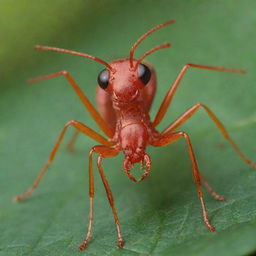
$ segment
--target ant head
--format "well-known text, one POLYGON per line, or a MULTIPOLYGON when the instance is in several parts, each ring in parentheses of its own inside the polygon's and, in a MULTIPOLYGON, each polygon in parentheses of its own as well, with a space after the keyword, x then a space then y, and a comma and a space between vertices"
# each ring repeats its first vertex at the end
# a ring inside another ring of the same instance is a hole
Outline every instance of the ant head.
POLYGON ((135 50, 140 43, 149 35, 153 32, 167 25, 171 24, 175 22, 174 20, 171 20, 154 27, 141 36, 134 44, 131 48, 129 58, 114 61, 109 65, 105 65, 107 68, 101 71, 98 76, 98 82, 99 86, 107 92, 113 95, 113 100, 124 102, 129 102, 136 98, 139 94, 140 89, 144 88, 149 82, 151 78, 152 70, 149 66, 142 63, 143 59, 150 54, 160 49, 170 47, 170 43, 164 43, 160 45, 153 48, 146 52, 137 60, 133 58, 135 50))
POLYGON ((98 82, 99 86, 107 92, 113 96, 113 100, 120 102, 129 102, 136 98, 139 95, 139 91, 149 84, 151 80, 155 79, 153 73, 154 72, 150 65, 140 63, 136 64, 136 60, 134 60, 134 66, 136 65, 136 69, 135 67, 131 68, 129 59, 128 58, 124 59, 120 59, 115 61, 111 63, 111 70, 104 69, 99 73, 98 78, 98 82))
POLYGON ((155 47, 146 52, 137 60, 133 58, 135 50, 140 43, 148 36, 153 32, 163 27, 171 24, 175 22, 174 19, 166 22, 152 28, 140 37, 133 45, 130 50, 130 54, 129 58, 114 61, 110 64, 99 58, 86 54, 78 52, 54 47, 44 46, 35 46, 35 49, 53 51, 71 54, 91 59, 100 63, 104 65, 107 68, 101 71, 98 77, 98 82, 100 87, 105 90, 109 93, 113 95, 113 100, 128 102, 134 99, 139 93, 140 89, 147 85, 151 78, 152 70, 151 68, 144 64, 142 64, 143 59, 150 54, 160 49, 170 47, 170 43, 165 43, 155 47))

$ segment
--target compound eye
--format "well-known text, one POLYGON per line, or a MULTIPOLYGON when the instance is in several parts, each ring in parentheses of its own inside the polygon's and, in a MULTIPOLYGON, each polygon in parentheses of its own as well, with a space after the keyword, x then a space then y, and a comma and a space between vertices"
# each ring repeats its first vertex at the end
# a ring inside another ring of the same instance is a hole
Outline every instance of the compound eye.
POLYGON ((144 85, 146 85, 149 81, 151 77, 151 72, 149 68, 144 64, 139 64, 138 67, 138 76, 140 80, 141 80, 144 85))
POLYGON ((106 89, 108 87, 109 79, 109 71, 108 69, 104 69, 99 73, 98 78, 98 80, 97 78, 99 86, 103 89, 106 89))

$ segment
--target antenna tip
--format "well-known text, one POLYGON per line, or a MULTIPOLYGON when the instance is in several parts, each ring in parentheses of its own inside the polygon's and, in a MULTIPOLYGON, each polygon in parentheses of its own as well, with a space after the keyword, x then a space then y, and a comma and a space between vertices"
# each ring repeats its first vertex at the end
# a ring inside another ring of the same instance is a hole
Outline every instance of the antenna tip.
POLYGON ((169 42, 165 43, 164 42, 163 47, 167 47, 165 48, 170 47, 171 47, 171 43, 167 43, 169 42))
POLYGON ((169 24, 172 24, 176 22, 176 20, 172 19, 174 20, 168 20, 168 21, 163 24, 167 24, 165 25, 169 24))
POLYGON ((32 84, 34 81, 34 79, 29 79, 26 81, 28 84, 32 84))
POLYGON ((50 48, 48 46, 36 45, 35 44, 34 49, 39 50, 44 50, 50 48))

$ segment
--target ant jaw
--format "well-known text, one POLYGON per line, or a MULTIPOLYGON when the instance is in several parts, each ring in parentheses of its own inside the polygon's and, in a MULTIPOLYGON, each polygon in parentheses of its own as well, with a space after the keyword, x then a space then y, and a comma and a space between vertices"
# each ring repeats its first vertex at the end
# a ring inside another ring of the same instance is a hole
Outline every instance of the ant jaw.
POLYGON ((151 167, 151 160, 149 156, 145 153, 142 160, 140 161, 141 165, 141 169, 145 171, 144 172, 140 179, 136 179, 131 173, 131 169, 133 168, 134 164, 131 160, 130 157, 126 156, 123 162, 123 167, 124 171, 128 178, 135 182, 139 182, 143 180, 149 175, 151 167))
POLYGON ((139 94, 139 90, 136 90, 129 99, 125 98, 126 97, 119 96, 114 92, 113 91, 113 96, 112 100, 117 103, 123 104, 127 104, 132 102, 136 100, 138 98, 139 94))

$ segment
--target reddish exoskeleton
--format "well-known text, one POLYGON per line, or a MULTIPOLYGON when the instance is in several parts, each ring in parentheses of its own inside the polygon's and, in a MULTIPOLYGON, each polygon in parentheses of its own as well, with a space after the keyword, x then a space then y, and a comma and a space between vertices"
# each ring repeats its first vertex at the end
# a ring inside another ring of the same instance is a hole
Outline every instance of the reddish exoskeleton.
POLYGON ((118 246, 123 248, 124 242, 121 232, 119 220, 110 188, 102 167, 102 162, 103 158, 116 156, 121 150, 124 154, 123 169, 128 178, 136 182, 141 181, 147 177, 151 168, 151 160, 149 156, 146 152, 146 147, 149 145, 157 147, 170 144, 182 138, 186 141, 188 151, 192 166, 192 171, 195 182, 197 186, 198 195, 201 202, 203 219, 207 227, 211 232, 216 230, 209 222, 201 188, 201 182, 214 198, 221 201, 225 200, 223 196, 218 195, 204 179, 198 169, 196 158, 191 144, 190 137, 184 132, 176 130, 194 114, 201 108, 205 110, 225 138, 245 162, 256 169, 256 165, 247 158, 229 136, 225 128, 209 108, 202 104, 196 104, 189 109, 162 132, 157 132, 156 127, 164 117, 178 86, 187 69, 191 67, 195 68, 238 73, 246 73, 242 70, 220 67, 207 66, 192 64, 186 64, 182 69, 175 80, 164 99, 154 120, 150 120, 149 111, 154 97, 156 86, 156 75, 152 66, 147 63, 142 62, 146 56, 160 49, 170 47, 170 43, 165 43, 155 47, 143 54, 143 56, 137 59, 134 58, 134 52, 138 45, 149 35, 153 32, 167 25, 174 23, 174 20, 170 20, 151 29, 140 37, 131 48, 129 58, 119 59, 112 62, 108 63, 96 57, 81 53, 53 47, 43 46, 36 46, 35 49, 61 52, 75 55, 91 59, 103 64, 106 68, 99 73, 98 80, 98 84, 96 96, 97 101, 101 114, 97 111, 68 72, 63 71, 30 80, 30 82, 34 82, 59 76, 64 76, 68 81, 92 117, 108 138, 107 139, 87 126, 77 121, 73 120, 66 123, 51 153, 47 162, 39 174, 32 186, 24 193, 15 197, 16 201, 20 201, 29 196, 39 184, 44 174, 54 158, 66 131, 69 126, 76 127, 76 132, 67 147, 71 150, 78 133, 82 133, 97 141, 101 145, 94 146, 89 153, 89 193, 90 201, 89 222, 87 235, 79 248, 82 250, 86 247, 92 231, 93 214, 94 182, 92 163, 92 158, 93 154, 98 154, 97 166, 104 185, 109 202, 112 209, 117 230, 118 240, 118 246), (131 169, 135 163, 141 163, 144 173, 138 181, 131 173, 131 169))

